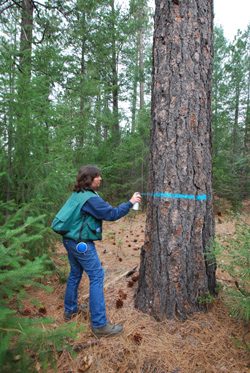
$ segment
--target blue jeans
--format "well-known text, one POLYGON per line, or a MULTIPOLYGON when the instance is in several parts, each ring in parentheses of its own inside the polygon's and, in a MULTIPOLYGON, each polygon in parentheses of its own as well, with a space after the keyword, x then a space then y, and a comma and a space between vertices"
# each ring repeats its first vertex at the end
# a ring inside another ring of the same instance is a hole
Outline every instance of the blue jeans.
POLYGON ((84 253, 78 253, 76 250, 76 243, 72 240, 63 237, 63 244, 67 251, 70 265, 70 273, 68 277, 64 301, 65 313, 73 313, 77 311, 77 305, 78 289, 82 276, 84 270, 87 274, 90 280, 89 303, 89 307, 91 315, 92 327, 97 328, 105 326, 108 321, 106 315, 105 300, 103 290, 103 286, 104 272, 94 244, 93 242, 87 242, 87 251, 84 253))

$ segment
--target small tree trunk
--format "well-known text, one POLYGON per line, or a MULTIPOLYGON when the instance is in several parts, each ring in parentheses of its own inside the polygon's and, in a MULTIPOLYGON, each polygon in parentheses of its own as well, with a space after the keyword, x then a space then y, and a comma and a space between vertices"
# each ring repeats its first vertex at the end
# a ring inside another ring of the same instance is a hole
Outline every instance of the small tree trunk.
POLYGON ((236 86, 235 105, 235 109, 234 114, 235 112, 234 118, 233 137, 232 141, 233 141, 232 151, 234 155, 238 153, 238 127, 239 109, 239 105, 240 91, 238 82, 236 86))
MULTIPOLYGON (((85 44, 86 40, 84 34, 82 37, 82 41, 81 60, 81 75, 80 84, 81 88, 80 95, 80 119, 81 123, 79 137, 79 146, 82 148, 84 144, 84 87, 85 67, 85 44)), ((86 25, 82 26, 85 27, 85 26, 86 25)), ((83 18, 84 20, 84 15, 83 18)))
POLYGON ((133 86, 132 105, 132 126, 131 131, 134 132, 135 130, 136 111, 137 93, 138 74, 138 60, 139 44, 139 40, 137 36, 135 41, 136 47, 135 65, 134 67, 133 86))
POLYGON ((250 53, 249 51, 248 64, 248 83, 247 81, 248 86, 247 91, 247 103, 246 114, 245 123, 244 140, 244 152, 247 152, 249 144, 249 135, 250 117, 250 53))
MULTIPOLYGON (((12 172, 13 144, 13 102, 15 82, 15 74, 13 70, 11 69, 9 73, 9 88, 11 95, 10 94, 9 105, 9 120, 8 124, 6 123, 8 138, 8 154, 7 171, 7 175, 8 175, 7 179, 6 198, 6 202, 9 202, 11 199, 11 188, 12 172)), ((5 213, 6 217, 7 216, 9 212, 9 208, 6 208, 5 213)), ((14 39, 15 41, 15 49, 17 44, 16 35, 14 39)), ((6 117, 6 121, 7 123, 7 119, 6 117)))
POLYGON ((34 4, 32 0, 22 0, 22 19, 21 30, 20 53, 20 65, 21 69, 24 68, 28 68, 30 74, 31 68, 31 60, 32 44, 33 22, 33 14, 34 4))
MULTIPOLYGON (((143 57, 143 36, 142 27, 141 25, 139 32, 139 59, 140 77, 140 108, 141 110, 144 106, 144 76, 143 57)), ((141 5, 139 13, 139 18, 142 19, 142 6, 144 5, 141 5)))
POLYGON ((119 133, 119 128, 118 107, 118 77, 117 64, 116 43, 115 19, 115 9, 114 0, 112 0, 112 26, 111 24, 112 30, 112 84, 113 106, 113 118, 114 122, 112 130, 113 134, 113 135, 117 136, 119 133))
POLYGON ((21 34, 19 56, 20 54, 20 73, 18 79, 18 96, 17 117, 18 117, 15 136, 15 152, 14 156, 15 160, 12 162, 18 165, 15 169, 17 182, 17 186, 19 190, 19 194, 17 202, 22 202, 26 201, 28 193, 28 187, 27 176, 29 165, 29 158, 32 151, 31 136, 31 104, 29 99, 31 92, 31 86, 30 88, 32 66, 31 62, 33 34, 33 15, 34 3, 30 0, 22 0, 22 13, 21 34), (24 183, 23 180, 27 180, 24 183))

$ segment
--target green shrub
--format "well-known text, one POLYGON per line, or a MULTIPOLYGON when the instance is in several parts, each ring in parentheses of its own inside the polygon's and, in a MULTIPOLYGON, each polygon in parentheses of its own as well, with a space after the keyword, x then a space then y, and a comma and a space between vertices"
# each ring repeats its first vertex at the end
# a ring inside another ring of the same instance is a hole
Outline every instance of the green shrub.
POLYGON ((223 245, 217 242, 215 251, 219 263, 219 267, 233 277, 235 286, 226 288, 226 293, 225 302, 230 307, 232 316, 235 316, 248 322, 250 318, 250 226, 246 223, 244 221, 240 215, 235 215, 235 223, 236 229, 233 237, 228 237, 225 241, 223 245))
POLYGON ((34 217, 28 217, 24 224, 18 226, 19 219, 18 213, 13 215, 11 219, 0 227, 0 342, 0 371, 9 372, 18 371, 22 372, 31 371, 35 371, 34 362, 39 361, 44 371, 47 371, 49 364, 53 364, 53 369, 56 370, 55 358, 55 352, 61 350, 66 349, 73 350, 67 341, 67 337, 76 338, 76 323, 65 324, 55 329, 48 326, 55 320, 46 317, 33 319, 19 315, 19 311, 22 306, 22 300, 27 297, 25 289, 29 285, 42 287, 47 290, 53 290, 36 281, 51 273, 46 269, 50 261, 46 254, 30 259, 26 247, 29 242, 35 248, 43 237, 37 231, 44 232, 43 220, 43 216, 34 217), (16 305, 15 309, 10 309, 10 301, 16 305))

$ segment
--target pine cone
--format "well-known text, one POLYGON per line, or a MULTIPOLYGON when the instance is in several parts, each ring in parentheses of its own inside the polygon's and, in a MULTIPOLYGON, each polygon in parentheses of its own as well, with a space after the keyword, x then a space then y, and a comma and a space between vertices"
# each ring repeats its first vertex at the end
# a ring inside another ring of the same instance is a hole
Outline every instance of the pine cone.
POLYGON ((139 278, 139 274, 135 275, 132 277, 132 279, 135 283, 136 282, 137 282, 139 278))
POLYGON ((118 309, 123 307, 123 300, 120 298, 119 297, 116 301, 116 308, 118 309))
POLYGON ((140 343, 141 345, 142 337, 143 336, 139 335, 141 334, 136 332, 133 336, 133 339, 135 343, 139 345, 140 343))
POLYGON ((134 281, 130 280, 130 282, 129 280, 127 284, 129 288, 130 286, 132 288, 134 285, 134 281))
POLYGON ((38 311, 39 311, 39 313, 43 314, 47 314, 47 311, 45 307, 40 307, 38 311))

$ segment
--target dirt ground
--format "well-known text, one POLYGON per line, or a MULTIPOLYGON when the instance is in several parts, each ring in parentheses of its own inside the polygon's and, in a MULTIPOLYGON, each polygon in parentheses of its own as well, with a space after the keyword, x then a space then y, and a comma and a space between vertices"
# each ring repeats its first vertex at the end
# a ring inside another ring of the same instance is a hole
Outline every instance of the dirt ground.
MULTIPOLYGON (((107 314, 109 321, 124 326, 124 334, 108 339, 102 338, 98 340, 91 333, 90 315, 88 309, 74 319, 79 325, 83 323, 88 329, 84 332, 79 332, 78 339, 73 345, 81 347, 77 349, 77 359, 65 351, 57 355, 57 365, 59 373, 79 372, 122 373, 136 372, 144 373, 148 372, 163 373, 213 373, 223 372, 238 373, 250 373, 250 361, 246 343, 250 346, 249 325, 230 317, 229 311, 223 303, 223 289, 209 307, 207 313, 198 313, 184 323, 177 320, 165 320, 161 322, 157 322, 150 316, 141 312, 134 308, 134 296, 137 286, 137 278, 140 261, 140 249, 144 240, 144 232, 146 217, 145 213, 132 212, 133 214, 114 222, 104 222, 104 239, 96 245, 105 273, 104 289, 106 302, 107 314), (130 270, 135 270, 131 276, 125 276, 130 270)), ((56 321, 56 325, 60 325, 64 322, 63 317, 64 308, 63 301, 66 284, 61 284, 57 275, 46 279, 48 285, 54 288, 53 294, 38 289, 34 295, 46 308, 48 316, 52 316, 56 321)), ((219 208, 216 217, 216 233, 220 233, 221 237, 232 234, 234 230, 234 224, 225 218, 224 212, 219 208)), ((69 267, 62 243, 58 243, 55 255, 52 259, 67 275, 69 267)), ((84 273, 79 289, 79 305, 88 300, 89 280, 84 273)), ((217 279, 223 285, 233 285, 233 278, 217 269, 217 279)), ((245 204, 245 209, 250 211, 249 204, 245 204)), ((31 306, 27 303, 24 307, 31 306)), ((37 363, 37 370, 40 370, 37 363)))

